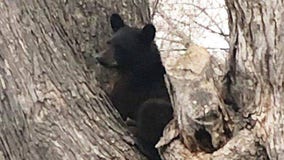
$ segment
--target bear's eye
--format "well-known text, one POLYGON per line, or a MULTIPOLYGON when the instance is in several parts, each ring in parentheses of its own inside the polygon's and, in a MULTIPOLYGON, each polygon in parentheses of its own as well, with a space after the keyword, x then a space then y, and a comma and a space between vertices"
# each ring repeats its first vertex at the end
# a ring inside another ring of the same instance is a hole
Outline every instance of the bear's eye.
POLYGON ((110 45, 111 43, 111 41, 109 39, 106 43, 106 44, 110 45))

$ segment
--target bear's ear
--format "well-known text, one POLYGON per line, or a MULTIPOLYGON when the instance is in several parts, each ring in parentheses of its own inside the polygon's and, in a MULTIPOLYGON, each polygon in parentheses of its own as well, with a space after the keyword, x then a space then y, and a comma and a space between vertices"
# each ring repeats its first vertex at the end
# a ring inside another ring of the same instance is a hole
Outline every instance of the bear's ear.
POLYGON ((155 25, 149 24, 148 24, 144 26, 142 30, 142 35, 143 41, 147 42, 145 43, 150 43, 154 40, 155 36, 156 30, 154 26, 155 25))
POLYGON ((110 19, 112 30, 115 32, 125 25, 121 17, 117 14, 112 14, 110 19))

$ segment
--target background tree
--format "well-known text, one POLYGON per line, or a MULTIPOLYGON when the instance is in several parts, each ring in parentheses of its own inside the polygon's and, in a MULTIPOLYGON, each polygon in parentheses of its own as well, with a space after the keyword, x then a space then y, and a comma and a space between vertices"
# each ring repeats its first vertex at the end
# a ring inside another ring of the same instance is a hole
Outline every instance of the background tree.
MULTIPOLYGON (((133 143, 131 137, 127 133, 118 116, 117 112, 113 111, 105 94, 100 88, 94 77, 98 77, 100 69, 94 72, 86 68, 86 61, 91 62, 90 58, 93 53, 102 49, 104 43, 111 33, 108 19, 112 12, 118 12, 134 24, 149 22, 148 6, 147 2, 142 0, 118 1, 91 0, 81 1, 39 1, 29 0, 25 1, 19 0, 12 1, 5 0, 0 2, 0 57, 0 93, 1 97, 0 112, 0 159, 29 159, 33 160, 48 159, 141 159, 139 152, 128 143, 133 143)), ((99 82, 104 78, 98 78, 99 82)))
POLYGON ((229 37, 228 18, 224 0, 209 0, 200 2, 195 0, 150 0, 153 19, 158 31, 156 41, 159 47, 165 65, 168 71, 168 74, 171 74, 171 71, 176 69, 176 65, 179 63, 176 59, 182 59, 183 55, 187 54, 188 48, 191 44, 196 44, 206 48, 213 58, 217 59, 214 64, 222 67, 224 66, 229 49, 229 37))
POLYGON ((214 50, 219 50, 219 49, 227 51, 228 49, 228 41, 229 35, 227 17, 226 11, 225 4, 224 0, 208 0, 203 2, 192 0, 150 0, 152 3, 151 7, 153 19, 157 27, 159 32, 157 36, 157 41, 160 47, 162 52, 171 52, 168 54, 173 54, 179 52, 186 51, 189 44, 193 42, 199 45, 203 46, 211 52, 214 50), (214 39, 216 41, 210 41, 210 39, 214 39))

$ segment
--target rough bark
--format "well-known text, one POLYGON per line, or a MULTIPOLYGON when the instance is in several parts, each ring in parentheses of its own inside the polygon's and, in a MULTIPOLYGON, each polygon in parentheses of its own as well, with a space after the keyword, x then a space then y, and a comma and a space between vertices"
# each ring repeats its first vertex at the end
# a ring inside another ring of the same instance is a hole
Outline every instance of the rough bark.
POLYGON ((87 69, 84 57, 88 60, 88 56, 101 49, 104 42, 108 37, 110 33, 107 17, 114 12, 121 12, 134 23, 138 24, 149 20, 149 16, 146 2, 142 0, 124 1, 106 1, 102 0, 68 1, 4 0, 0 2, 0 98, 0 159, 12 160, 25 159, 35 160, 40 159, 139 159, 143 158, 132 145, 133 141, 127 132, 117 113, 113 110, 106 96, 92 75, 98 76, 97 72, 91 72, 87 69))
MULTIPOLYGON (((143 158, 133 146, 133 139, 127 132, 117 113, 112 108, 105 93, 99 88, 101 83, 108 92, 112 72, 99 67, 93 60, 92 56, 101 50, 105 41, 111 34, 107 18, 112 12, 119 12, 133 24, 141 24, 150 20, 146 2, 141 0, 107 1, 34 1, 6 0, 0 2, 0 111, 0 159, 139 159, 143 158)), ((247 1, 243 0, 233 1, 227 0, 231 34, 231 42, 230 57, 227 74, 223 75, 223 70, 213 65, 214 61, 204 49, 191 45, 188 52, 178 63, 176 70, 166 76, 175 112, 175 118, 167 127, 161 140, 157 145, 165 159, 284 159, 283 111, 283 65, 284 59, 283 50, 283 5, 281 1, 247 1)))
POLYGON ((226 0, 226 3, 229 15, 230 37, 230 54, 226 74, 224 74, 222 79, 216 75, 217 68, 212 65, 212 59, 208 58, 205 52, 199 52, 203 49, 193 48, 193 54, 183 57, 176 72, 169 77, 170 87, 174 94, 172 98, 175 109, 176 122, 167 128, 172 128, 171 132, 167 132, 168 136, 177 137, 178 134, 181 139, 175 139, 166 150, 165 155, 172 159, 177 159, 174 155, 178 155, 180 159, 231 159, 284 159, 284 125, 283 78, 284 68, 283 41, 284 19, 282 18, 284 11, 283 2, 275 0, 270 1, 226 0), (200 129, 204 129, 212 136, 208 138, 208 134, 204 134, 200 137, 198 136, 200 129), (210 144, 204 143, 204 138, 206 142, 213 142, 210 144))
POLYGON ((236 1, 228 1, 226 3, 229 10, 229 15, 231 35, 231 44, 230 69, 230 78, 232 81, 230 88, 232 97, 240 109, 241 115, 247 119, 252 119, 255 123, 254 127, 250 130, 254 133, 255 139, 263 145, 267 152, 270 159, 284 159, 284 117, 283 85, 284 65, 284 57, 283 53, 284 49, 283 33, 284 27, 284 21, 283 16, 284 10, 283 1, 274 0, 270 1, 248 1, 244 0, 236 1))
POLYGON ((205 49, 196 45, 191 44, 186 54, 180 57, 176 62, 176 66, 169 70, 167 80, 169 84, 169 88, 172 95, 172 101, 175 111, 175 119, 167 127, 164 133, 163 141, 172 141, 165 151, 164 156, 167 159, 189 159, 209 159, 214 157, 212 152, 217 153, 219 148, 220 148, 231 138, 229 133, 227 133, 228 125, 225 120, 228 116, 224 107, 224 105, 220 99, 220 93, 218 92, 222 87, 221 79, 222 79, 224 71, 223 72, 224 67, 218 67, 218 65, 212 65, 217 61, 213 59, 205 49))

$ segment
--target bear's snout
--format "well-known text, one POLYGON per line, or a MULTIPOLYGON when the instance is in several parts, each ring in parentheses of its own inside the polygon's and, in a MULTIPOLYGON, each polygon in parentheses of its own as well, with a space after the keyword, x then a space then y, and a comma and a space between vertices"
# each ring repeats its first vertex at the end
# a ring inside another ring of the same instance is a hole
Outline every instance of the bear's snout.
POLYGON ((112 49, 107 49, 99 53, 95 56, 95 58, 98 62, 99 63, 104 66, 107 67, 116 67, 118 66, 117 61, 113 58, 113 54, 111 50, 112 49))

